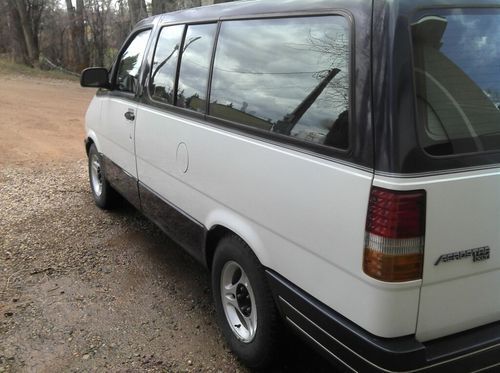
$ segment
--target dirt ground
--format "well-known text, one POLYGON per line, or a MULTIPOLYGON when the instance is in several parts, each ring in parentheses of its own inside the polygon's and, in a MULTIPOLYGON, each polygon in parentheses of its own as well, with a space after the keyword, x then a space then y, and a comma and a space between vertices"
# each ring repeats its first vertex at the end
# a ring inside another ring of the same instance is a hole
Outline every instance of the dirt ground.
MULTIPOLYGON (((87 181, 86 158, 83 147, 83 119, 86 108, 94 92, 80 88, 76 82, 0 74, 0 372, 69 372, 86 371, 137 372, 148 371, 173 372, 247 372, 226 346, 216 326, 208 273, 138 212, 127 204, 112 212, 101 211, 93 203, 87 181)), ((333 368, 298 339, 287 337, 283 342, 282 355, 273 371, 330 372, 333 368)))

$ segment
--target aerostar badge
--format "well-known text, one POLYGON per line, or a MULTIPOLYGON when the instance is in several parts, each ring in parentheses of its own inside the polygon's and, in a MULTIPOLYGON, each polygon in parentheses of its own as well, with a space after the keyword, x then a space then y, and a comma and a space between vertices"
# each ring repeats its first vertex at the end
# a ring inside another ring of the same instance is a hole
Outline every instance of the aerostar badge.
POLYGON ((475 248, 441 255, 435 263, 435 266, 443 262, 447 262, 451 261, 464 259, 470 257, 472 257, 473 262, 476 262, 488 260, 490 257, 490 246, 485 246, 483 247, 475 248))

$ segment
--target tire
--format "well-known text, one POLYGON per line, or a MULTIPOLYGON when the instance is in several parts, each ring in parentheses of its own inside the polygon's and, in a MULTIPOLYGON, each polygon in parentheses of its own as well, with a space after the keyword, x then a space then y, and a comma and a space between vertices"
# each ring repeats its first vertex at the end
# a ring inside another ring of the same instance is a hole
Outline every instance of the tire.
POLYGON ((88 158, 88 167, 90 186, 95 204, 102 209, 110 209, 115 206, 117 198, 118 198, 117 193, 111 186, 107 180, 103 171, 101 157, 95 145, 92 144, 89 149, 88 158))
POLYGON ((276 349, 278 336, 278 313, 266 279, 263 267, 255 255, 244 241, 235 235, 229 235, 222 238, 217 246, 213 261, 212 272, 212 286, 218 324, 230 348, 244 364, 251 368, 260 369, 268 367, 273 361, 276 349))

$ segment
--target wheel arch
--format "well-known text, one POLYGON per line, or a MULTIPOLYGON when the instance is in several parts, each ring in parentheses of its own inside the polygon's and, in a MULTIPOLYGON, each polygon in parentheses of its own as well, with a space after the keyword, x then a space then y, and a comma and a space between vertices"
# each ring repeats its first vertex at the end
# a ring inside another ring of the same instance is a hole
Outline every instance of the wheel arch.
POLYGON ((257 257, 261 264, 265 266, 269 264, 269 257, 260 237, 253 224, 247 221, 236 214, 229 212, 218 212, 210 215, 206 225, 207 231, 205 242, 205 262, 209 270, 211 270, 213 258, 218 243, 222 237, 232 234, 241 238, 249 247, 257 257))
POLYGON ((94 131, 90 130, 87 133, 85 140, 85 148, 87 156, 88 156, 90 148, 90 147, 93 143, 99 151, 101 149, 100 144, 94 131))

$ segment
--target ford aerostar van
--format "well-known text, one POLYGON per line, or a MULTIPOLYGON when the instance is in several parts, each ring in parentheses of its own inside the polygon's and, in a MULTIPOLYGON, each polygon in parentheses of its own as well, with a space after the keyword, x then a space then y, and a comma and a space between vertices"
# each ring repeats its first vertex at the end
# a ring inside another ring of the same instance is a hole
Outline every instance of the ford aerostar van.
POLYGON ((160 15, 141 21, 129 36, 111 70, 93 67, 82 72, 81 85, 99 88, 86 114, 86 146, 92 192, 97 206, 110 209, 118 193, 158 225, 211 272, 214 301, 221 330, 235 354, 249 367, 260 368, 270 363, 283 325, 288 325, 325 355, 350 370, 393 372, 445 371, 458 372, 500 368, 500 2, 496 0, 465 1, 411 0, 256 0, 209 6, 160 15))

